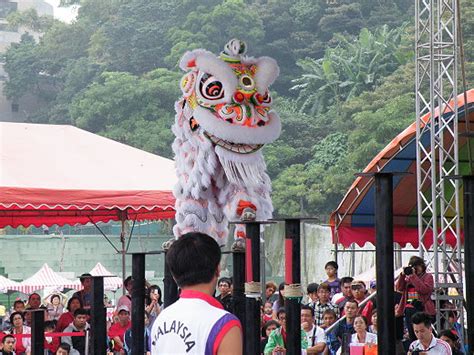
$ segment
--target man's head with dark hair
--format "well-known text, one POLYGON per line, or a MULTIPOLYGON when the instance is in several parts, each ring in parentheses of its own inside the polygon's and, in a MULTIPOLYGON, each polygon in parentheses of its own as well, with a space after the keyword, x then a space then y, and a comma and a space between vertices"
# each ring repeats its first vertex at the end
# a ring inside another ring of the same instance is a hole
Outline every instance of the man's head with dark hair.
POLYGON ((59 355, 68 355, 70 353, 71 347, 69 344, 65 343, 61 343, 58 349, 56 354, 59 355))
POLYGON ((311 316, 314 317, 315 313, 314 315, 314 308, 308 305, 301 305, 301 311, 305 310, 309 310, 311 312, 311 316))
POLYGON ((25 310, 25 302, 24 304, 23 300, 16 300, 13 305, 13 308, 15 311, 22 312, 25 310))
POLYGON ((319 285, 316 283, 309 283, 307 287, 307 295, 311 302, 315 303, 318 301, 318 297, 317 292, 319 285))
POLYGON ((166 261, 170 268, 171 273, 176 281, 177 285, 182 288, 188 286, 190 286, 212 282, 215 277, 217 281, 219 269, 219 264, 221 257, 221 251, 219 246, 213 238, 203 233, 192 232, 183 235, 176 240, 171 246, 166 254, 166 261))
POLYGON ((431 316, 424 312, 418 312, 413 315, 411 319, 413 324, 413 329, 416 336, 422 344, 429 344, 432 338, 432 331, 431 327, 432 321, 431 316))
POLYGON ((329 268, 327 267, 332 267, 336 270, 338 270, 338 264, 334 261, 330 261, 325 264, 325 269, 329 268))
POLYGON ((31 293, 28 299, 28 304, 30 309, 37 309, 40 307, 41 303, 41 296, 37 293, 31 293))
POLYGON ((89 313, 86 309, 80 308, 74 311, 74 317, 73 324, 78 330, 82 330, 86 328, 87 322, 87 318, 89 313))
POLYGON ((222 283, 227 283, 227 284, 229 288, 232 284, 232 282, 230 278, 226 277, 223 277, 219 279, 218 284, 219 286, 222 283))
POLYGON ((12 335, 10 334, 6 334, 8 335, 4 335, 3 340, 2 338, 3 352, 8 354, 9 353, 13 354, 15 347, 16 338, 12 335))

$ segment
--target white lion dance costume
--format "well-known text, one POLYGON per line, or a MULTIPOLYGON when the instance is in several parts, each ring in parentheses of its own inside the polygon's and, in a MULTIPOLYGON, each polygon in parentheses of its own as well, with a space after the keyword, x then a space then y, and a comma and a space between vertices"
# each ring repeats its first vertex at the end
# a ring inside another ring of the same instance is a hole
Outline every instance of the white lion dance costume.
MULTIPOLYGON (((174 233, 176 237, 192 231, 205 233, 212 236, 221 246, 226 243, 228 232, 228 222, 249 219, 266 220, 271 218, 273 209, 270 196, 271 185, 261 150, 264 144, 272 142, 279 137, 281 126, 279 117, 271 108, 271 100, 268 90, 279 74, 279 69, 274 59, 267 57, 254 58, 245 56, 246 48, 245 42, 234 39, 228 43, 219 57, 205 50, 199 49, 186 53, 180 61, 180 68, 186 72, 181 82, 183 97, 175 103, 176 119, 172 129, 176 137, 173 144, 176 162, 178 180, 174 192, 176 199, 176 223, 174 233)), ((245 237, 244 229, 241 224, 236 230, 236 237, 245 237)))

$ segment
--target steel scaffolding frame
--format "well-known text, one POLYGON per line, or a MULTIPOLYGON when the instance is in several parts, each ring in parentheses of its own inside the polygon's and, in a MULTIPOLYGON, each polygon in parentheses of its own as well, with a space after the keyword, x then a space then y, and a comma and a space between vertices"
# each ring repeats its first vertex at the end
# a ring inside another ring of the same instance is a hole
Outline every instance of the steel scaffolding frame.
POLYGON ((463 311, 463 287, 461 254, 460 195, 459 180, 450 179, 445 177, 459 174, 458 120, 457 87, 458 56, 457 54, 458 28, 457 0, 416 0, 416 115, 417 177, 417 198, 419 242, 419 253, 430 265, 434 271, 435 287, 435 300, 437 312, 436 327, 439 331, 445 325, 449 311, 457 310, 461 324, 464 320, 463 311), (447 235, 454 237, 456 242, 455 248, 448 246, 446 242, 447 235), (432 237, 432 246, 428 248, 425 243, 432 237))

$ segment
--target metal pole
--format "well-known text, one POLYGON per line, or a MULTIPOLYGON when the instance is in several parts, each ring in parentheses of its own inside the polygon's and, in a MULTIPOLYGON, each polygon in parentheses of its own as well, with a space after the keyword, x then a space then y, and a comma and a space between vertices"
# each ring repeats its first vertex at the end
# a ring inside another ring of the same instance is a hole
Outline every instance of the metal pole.
MULTIPOLYGON (((32 316, 31 339, 31 346, 32 354, 44 354, 44 312, 46 312, 42 309, 32 311, 32 316)), ((20 341, 22 340, 17 340, 20 341)))
POLYGON ((165 258, 164 259, 164 277, 163 281, 164 285, 164 306, 165 308, 177 301, 179 297, 178 292, 178 287, 171 273, 170 269, 166 260, 166 253, 172 243, 170 242, 164 242, 163 246, 165 258))
POLYGON ((232 248, 233 266, 233 312, 237 317, 240 321, 242 323, 244 338, 246 333, 245 316, 245 296, 244 292, 245 272, 245 249, 242 248, 235 242, 232 248))
MULTIPOLYGON (((121 243, 122 271, 122 281, 125 281, 126 277, 126 260, 125 256, 126 252, 125 245, 125 237, 126 233, 125 228, 126 220, 125 220, 123 215, 122 214, 121 226, 121 230, 120 239, 121 243)), ((122 294, 125 295, 126 293, 125 284, 123 288, 122 286, 122 294)))
POLYGON ((376 244, 376 254, 377 306, 378 314, 384 315, 378 319, 378 333, 377 333, 379 348, 384 350, 384 355, 395 355, 395 325, 394 302, 394 270, 393 229, 393 174, 389 173, 375 173, 375 222, 376 244))
POLYGON ((473 257, 474 259, 474 176, 463 176, 464 197, 464 257, 465 267, 466 299, 467 321, 468 336, 467 343, 470 351, 474 351, 474 334, 472 330, 474 330, 474 262, 473 257))
MULTIPOLYGON (((246 334, 245 339, 245 352, 248 354, 260 354, 260 318, 261 296, 261 289, 259 286, 257 291, 246 290, 245 305, 245 324, 246 322, 245 330, 246 334)), ((246 281, 247 285, 260 282, 260 222, 252 222, 246 224, 246 261, 245 265, 246 275, 246 281)))
MULTIPOLYGON (((300 219, 285 219, 285 281, 286 285, 299 285, 301 282, 300 232, 300 219)), ((301 355, 301 314, 300 304, 301 298, 297 297, 290 297, 285 292, 286 325, 287 337, 286 351, 288 355, 301 355)))
POLYGON ((144 334, 145 329, 144 324, 145 300, 145 253, 137 253, 132 255, 132 282, 133 287, 132 298, 132 347, 134 354, 145 354, 144 341, 145 343, 144 334))
POLYGON ((92 296, 93 296, 91 308, 91 317, 90 321, 91 327, 91 332, 93 351, 94 355, 106 355, 106 343, 105 339, 107 338, 106 329, 106 310, 104 304, 104 285, 103 276, 92 276, 92 296))

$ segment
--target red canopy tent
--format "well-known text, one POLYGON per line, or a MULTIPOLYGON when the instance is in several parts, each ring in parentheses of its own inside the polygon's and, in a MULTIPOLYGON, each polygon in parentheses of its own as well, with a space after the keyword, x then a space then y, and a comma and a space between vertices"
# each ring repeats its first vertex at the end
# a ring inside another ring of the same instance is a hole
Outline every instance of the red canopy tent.
POLYGON ((62 125, 11 123, 1 122, 0 127, 0 227, 11 226, 82 224, 90 222, 104 222, 112 220, 148 220, 174 218, 174 198, 172 192, 176 179, 173 161, 82 130, 72 126, 62 125))

